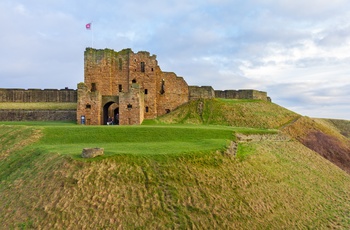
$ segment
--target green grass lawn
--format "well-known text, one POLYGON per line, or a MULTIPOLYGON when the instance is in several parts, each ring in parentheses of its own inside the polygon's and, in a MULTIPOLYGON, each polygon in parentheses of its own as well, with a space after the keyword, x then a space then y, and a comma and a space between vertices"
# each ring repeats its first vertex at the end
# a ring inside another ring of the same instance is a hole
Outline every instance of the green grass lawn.
MULTIPOLYGON (((117 154, 134 154, 151 155, 180 154, 198 152, 205 152, 225 149, 230 140, 235 139, 233 132, 256 133, 275 133, 275 130, 267 130, 219 126, 215 126, 173 125, 174 126, 158 125, 126 126, 81 126, 64 124, 58 125, 46 125, 41 127, 43 136, 33 147, 40 147, 41 150, 47 152, 55 152, 61 154, 68 154, 74 157, 79 157, 83 148, 96 148, 94 147, 104 148, 105 152, 105 157, 117 154)), ((33 124, 38 126, 38 123, 33 124)))
POLYGON ((245 128, 222 126, 196 125, 156 125, 151 122, 145 122, 146 125, 134 126, 80 126, 70 122, 1 122, 0 125, 9 126, 19 126, 30 127, 41 130, 42 136, 31 148, 39 148, 40 152, 55 153, 70 155, 75 158, 79 158, 83 148, 104 148, 105 152, 104 158, 118 154, 135 154, 148 155, 181 154, 199 152, 205 152, 225 149, 230 140, 235 140, 234 132, 244 133, 248 134, 252 133, 273 134, 277 132, 276 130, 263 129, 245 128))

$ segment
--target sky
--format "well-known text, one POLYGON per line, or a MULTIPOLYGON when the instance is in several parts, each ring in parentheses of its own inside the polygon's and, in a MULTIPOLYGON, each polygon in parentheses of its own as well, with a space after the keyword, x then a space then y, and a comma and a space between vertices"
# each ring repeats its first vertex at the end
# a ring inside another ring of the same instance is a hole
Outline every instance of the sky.
POLYGON ((158 64, 163 71, 174 72, 185 79, 189 85, 210 86, 217 90, 234 89, 253 89, 266 91, 274 103, 305 116, 320 118, 350 119, 350 0, 213 0, 147 0, 143 1, 129 0, 125 1, 115 0, 0 0, 0 88, 18 88, 61 89, 66 87, 77 89, 77 83, 84 81, 84 52, 87 47, 102 49, 108 48, 117 51, 130 47, 134 52, 147 51, 157 56, 158 64), (87 30, 84 26, 92 21, 92 30, 87 30))

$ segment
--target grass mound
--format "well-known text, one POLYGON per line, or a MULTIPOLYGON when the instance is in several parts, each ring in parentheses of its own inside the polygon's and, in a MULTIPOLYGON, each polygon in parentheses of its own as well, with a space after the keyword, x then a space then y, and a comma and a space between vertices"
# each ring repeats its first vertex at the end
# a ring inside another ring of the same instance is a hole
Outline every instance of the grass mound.
MULTIPOLYGON (((79 126, 71 123, 5 122, 0 125, 0 222, 4 229, 199 229, 350 229, 350 176, 312 150, 317 150, 348 145, 348 138, 340 133, 346 131, 344 124, 304 117, 271 103, 254 100, 231 100, 215 99, 191 102, 158 119, 145 121, 143 126, 79 126), (235 133, 252 134, 275 134, 278 128, 293 137, 292 141, 268 139, 238 143, 237 157, 222 154, 231 140, 235 140, 235 133), (80 158, 82 148, 103 147, 106 155, 91 159, 80 158)), ((327 152, 328 155, 339 155, 342 149, 333 148, 337 152, 327 152)))
POLYGON ((192 101, 180 107, 174 111, 155 120, 154 122, 170 124, 176 123, 183 124, 193 124, 220 125, 240 127, 272 128, 278 128, 301 116, 273 103, 259 100, 232 100, 215 98, 217 99, 209 99, 192 101))
MULTIPOLYGON (((39 129, 43 136, 40 141, 10 152, 8 156, 0 161, 0 219, 3 229, 136 229, 193 228, 204 229, 268 229, 309 228, 314 229, 341 228, 346 229, 350 227, 349 213, 350 207, 350 176, 296 141, 281 142, 264 141, 240 143, 237 158, 225 156, 209 148, 201 150, 199 145, 191 151, 180 154, 165 154, 168 150, 158 149, 157 154, 141 154, 113 154, 106 158, 100 158, 93 160, 75 160, 64 145, 115 143, 114 148, 125 148, 124 143, 135 144, 140 135, 151 136, 142 143, 163 142, 195 143, 201 139, 220 138, 224 139, 232 137, 233 127, 211 127, 209 132, 206 127, 193 128, 181 125, 173 127, 102 127, 52 126, 38 127, 14 126, 0 130, 2 137, 13 128, 27 132, 39 129), (155 135, 151 132, 159 132, 163 129, 160 135, 155 135), (57 153, 52 153, 52 148, 56 148, 57 153)), ((4 149, 17 145, 12 142, 6 142, 4 149)), ((19 130, 12 138, 19 140, 22 135, 19 130)), ((171 144, 169 148, 183 148, 171 144)))

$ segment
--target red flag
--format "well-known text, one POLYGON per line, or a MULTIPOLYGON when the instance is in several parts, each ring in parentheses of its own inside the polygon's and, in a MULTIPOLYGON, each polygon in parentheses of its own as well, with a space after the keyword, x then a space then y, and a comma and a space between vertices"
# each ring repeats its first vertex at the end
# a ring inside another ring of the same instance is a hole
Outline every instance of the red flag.
POLYGON ((90 30, 91 28, 91 23, 87 23, 89 24, 86 24, 86 29, 90 30))

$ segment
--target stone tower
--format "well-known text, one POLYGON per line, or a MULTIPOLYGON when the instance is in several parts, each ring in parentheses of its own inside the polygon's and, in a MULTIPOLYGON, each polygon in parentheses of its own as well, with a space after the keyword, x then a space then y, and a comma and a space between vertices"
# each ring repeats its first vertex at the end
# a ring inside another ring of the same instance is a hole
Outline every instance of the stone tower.
POLYGON ((189 89, 187 84, 183 78, 178 76, 174 73, 162 72, 159 66, 155 55, 150 56, 150 53, 142 51, 135 54, 131 49, 125 49, 118 52, 110 49, 99 50, 90 48, 87 48, 84 55, 84 83, 78 83, 78 94, 77 117, 78 124, 97 125, 101 125, 106 124, 109 119, 113 118, 115 124, 128 125, 141 124, 144 119, 151 119, 171 111, 189 101, 189 89))

